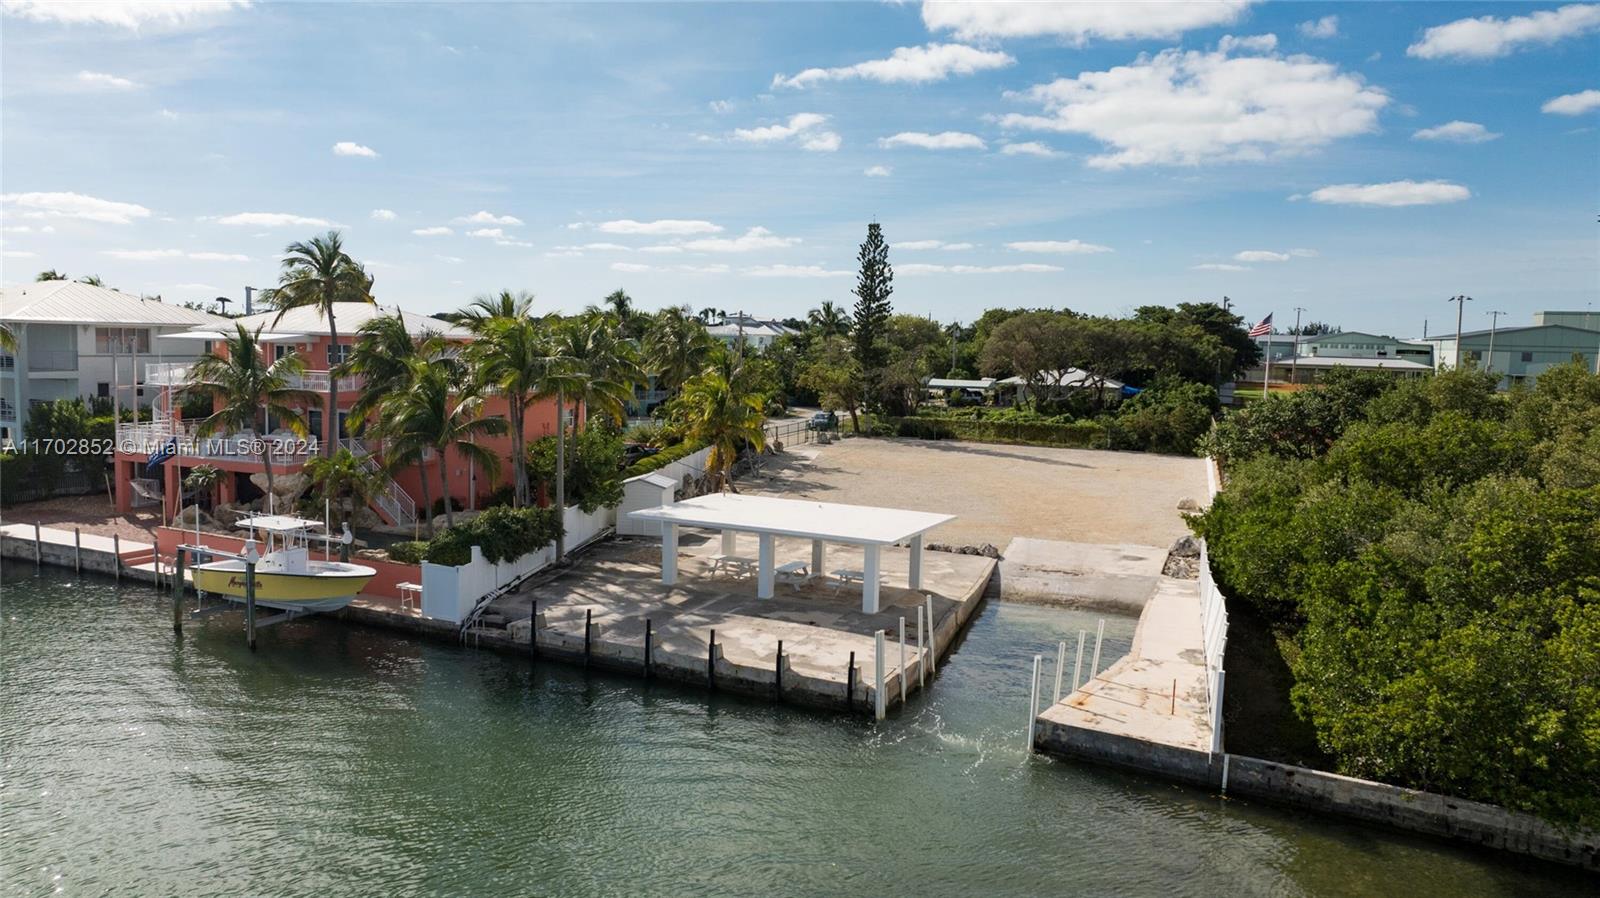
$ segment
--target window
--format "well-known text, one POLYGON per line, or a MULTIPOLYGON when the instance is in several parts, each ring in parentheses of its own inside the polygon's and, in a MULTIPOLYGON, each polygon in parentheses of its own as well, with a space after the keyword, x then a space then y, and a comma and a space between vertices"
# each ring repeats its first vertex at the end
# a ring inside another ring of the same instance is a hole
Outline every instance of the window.
POLYGON ((1529 351, 1524 351, 1520 353, 1520 360, 1524 363, 1531 363, 1533 360, 1533 352, 1529 351))
POLYGON ((96 352, 103 354, 150 353, 150 330, 143 328, 96 327, 96 352))
POLYGON ((1478 350, 1469 350, 1464 353, 1465 358, 1474 362, 1481 361, 1482 357, 1482 352, 1478 350))
POLYGON ((97 396, 103 398, 108 398, 110 395, 110 383, 106 382, 99 382, 97 385, 97 396))
POLYGON ((289 344, 274 344, 273 348, 274 360, 279 360, 293 353, 294 351, 294 346, 289 344))
POLYGON ((347 361, 351 348, 350 344, 329 344, 327 347, 327 364, 331 368, 347 361))

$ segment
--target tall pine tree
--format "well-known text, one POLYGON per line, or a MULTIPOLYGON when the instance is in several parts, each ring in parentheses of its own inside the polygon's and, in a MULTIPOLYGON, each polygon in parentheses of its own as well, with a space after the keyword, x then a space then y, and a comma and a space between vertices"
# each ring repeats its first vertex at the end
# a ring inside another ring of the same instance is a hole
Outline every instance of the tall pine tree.
POLYGON ((888 246, 877 221, 868 224, 867 238, 860 246, 858 254, 859 269, 857 285, 852 292, 858 297, 854 307, 854 335, 857 355, 869 383, 875 383, 886 362, 885 349, 879 342, 892 311, 891 302, 893 272, 888 260, 888 246))

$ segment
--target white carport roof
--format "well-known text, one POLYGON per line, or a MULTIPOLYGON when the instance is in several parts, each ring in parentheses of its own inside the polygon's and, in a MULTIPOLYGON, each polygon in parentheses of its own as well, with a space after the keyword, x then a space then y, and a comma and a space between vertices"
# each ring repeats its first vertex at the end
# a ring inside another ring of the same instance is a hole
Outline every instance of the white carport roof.
POLYGON ((862 545, 890 545, 907 540, 953 519, 953 515, 898 509, 735 494, 711 494, 667 505, 630 512, 632 518, 689 526, 796 537, 862 545))

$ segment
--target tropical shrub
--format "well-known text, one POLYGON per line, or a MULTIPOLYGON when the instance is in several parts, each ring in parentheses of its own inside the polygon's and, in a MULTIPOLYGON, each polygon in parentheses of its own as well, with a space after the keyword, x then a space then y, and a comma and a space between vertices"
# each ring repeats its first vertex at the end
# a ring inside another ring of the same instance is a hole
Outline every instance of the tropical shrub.
POLYGON ((620 479, 625 480, 647 474, 687 457, 705 447, 690 440, 674 445, 670 446, 651 456, 646 457, 625 469, 622 473, 620 479))
POLYGON ((1200 383, 1162 379, 1121 405, 1115 413, 1100 419, 1106 428, 1111 448, 1189 455, 1193 454, 1201 438, 1209 431, 1218 408, 1217 392, 1211 387, 1200 383))
POLYGON ((386 550, 390 560, 400 563, 411 564, 418 564, 424 559, 429 545, 428 541, 403 541, 389 545, 386 550))
POLYGON ((469 563, 473 544, 480 547, 486 560, 497 563, 516 559, 552 544, 563 526, 558 511, 552 507, 513 508, 506 506, 498 506, 481 513, 471 520, 446 529, 428 542, 424 558, 430 563, 455 566, 469 563))

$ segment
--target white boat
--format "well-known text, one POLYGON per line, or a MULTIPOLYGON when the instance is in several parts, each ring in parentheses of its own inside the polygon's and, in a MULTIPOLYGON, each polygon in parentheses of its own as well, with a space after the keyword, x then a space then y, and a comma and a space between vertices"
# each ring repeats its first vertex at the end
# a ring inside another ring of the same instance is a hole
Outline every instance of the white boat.
MULTIPOLYGON (((328 544, 352 540, 347 526, 341 539, 312 533, 323 526, 321 522, 284 515, 252 515, 243 521, 251 530, 243 555, 248 557, 256 551, 257 533, 264 539, 267 550, 255 564, 255 600, 258 605, 292 611, 333 611, 347 606, 378 572, 372 567, 346 562, 313 558, 310 545, 314 539, 328 544)), ((193 586, 199 591, 242 602, 246 599, 246 562, 236 557, 197 565, 193 570, 193 586)))

